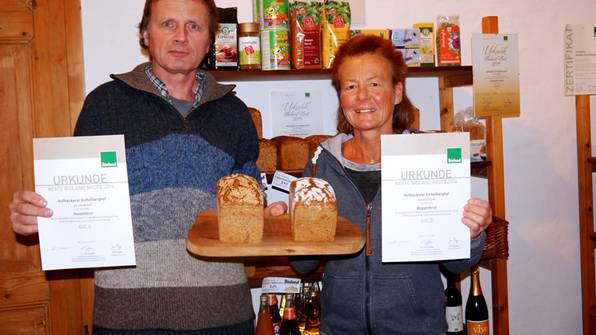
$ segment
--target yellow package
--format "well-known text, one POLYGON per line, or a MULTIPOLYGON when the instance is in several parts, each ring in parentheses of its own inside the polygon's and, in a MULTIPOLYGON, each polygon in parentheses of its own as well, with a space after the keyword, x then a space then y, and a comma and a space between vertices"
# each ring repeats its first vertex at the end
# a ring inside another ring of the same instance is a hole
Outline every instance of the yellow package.
POLYGON ((352 37, 353 37, 360 34, 367 35, 372 35, 381 37, 385 39, 389 39, 390 33, 388 29, 356 29, 354 30, 350 30, 351 36, 352 37))
POLYGON ((435 66, 435 48, 434 27, 434 23, 414 23, 414 28, 418 29, 419 56, 420 66, 425 67, 431 67, 435 66))
POLYGON ((351 15, 349 3, 347 0, 324 0, 323 19, 323 25, 322 32, 323 36, 322 40, 323 50, 323 68, 330 68, 333 62, 337 49, 350 38, 350 29, 351 15))

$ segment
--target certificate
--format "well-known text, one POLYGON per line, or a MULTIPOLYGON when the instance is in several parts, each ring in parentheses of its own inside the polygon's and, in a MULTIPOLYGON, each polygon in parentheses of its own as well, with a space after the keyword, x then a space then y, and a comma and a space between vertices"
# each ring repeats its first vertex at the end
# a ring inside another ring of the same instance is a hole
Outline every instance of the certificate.
POLYGON ((461 222, 463 208, 470 197, 471 189, 470 182, 469 133, 429 133, 424 134, 384 135, 381 138, 382 169, 381 173, 382 189, 382 262, 402 262, 431 261, 470 258, 470 229, 461 222))
POLYGON ((39 236, 42 265, 42 270, 50 270, 76 268, 126 266, 135 265, 135 257, 126 161, 123 135, 103 136, 48 138, 33 139, 35 190, 47 200, 48 207, 54 211, 51 218, 38 218, 39 236))
POLYGON ((286 135, 298 137, 304 137, 316 134, 321 134, 323 129, 322 98, 321 92, 316 91, 274 91, 270 92, 270 109, 272 113, 273 129, 274 136, 286 135))
POLYGON ((520 101, 518 47, 518 39, 516 34, 473 34, 472 41, 474 108, 475 115, 479 117, 484 116, 518 117, 520 113, 520 101))
POLYGON ((596 24, 568 24, 565 28, 564 45, 565 95, 592 95, 596 94, 596 24))

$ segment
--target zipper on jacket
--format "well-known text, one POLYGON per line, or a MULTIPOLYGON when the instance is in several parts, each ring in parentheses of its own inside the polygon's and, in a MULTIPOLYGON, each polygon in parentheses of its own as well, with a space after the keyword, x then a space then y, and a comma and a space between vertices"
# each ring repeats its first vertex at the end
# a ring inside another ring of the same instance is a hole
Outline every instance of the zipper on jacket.
POLYGON ((372 255, 372 231, 371 233, 372 225, 372 202, 366 205, 365 231, 366 243, 366 256, 368 257, 372 255))
POLYGON ((369 278, 370 264, 370 257, 372 254, 372 211, 373 203, 371 202, 366 205, 366 217, 365 222, 366 240, 365 263, 365 319, 367 330, 369 334, 373 334, 370 319, 371 308, 370 293, 370 282, 369 278))

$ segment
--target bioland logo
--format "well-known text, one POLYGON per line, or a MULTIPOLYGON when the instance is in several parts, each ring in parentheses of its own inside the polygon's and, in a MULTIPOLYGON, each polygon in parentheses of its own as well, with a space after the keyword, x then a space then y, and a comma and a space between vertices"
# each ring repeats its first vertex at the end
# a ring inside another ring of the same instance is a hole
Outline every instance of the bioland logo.
POLYGON ((455 163, 461 163, 462 161, 462 149, 460 148, 447 148, 447 162, 448 164, 455 163))
POLYGON ((117 167, 117 159, 116 152, 112 151, 110 152, 102 152, 100 153, 101 163, 101 167, 117 167))

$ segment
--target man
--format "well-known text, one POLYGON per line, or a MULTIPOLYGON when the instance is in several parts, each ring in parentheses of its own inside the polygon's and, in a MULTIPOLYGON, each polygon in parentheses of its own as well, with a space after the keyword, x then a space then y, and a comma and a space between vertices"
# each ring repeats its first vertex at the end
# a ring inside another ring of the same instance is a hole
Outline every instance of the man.
MULTIPOLYGON (((100 86, 88 95, 76 125, 75 135, 125 134, 137 267, 96 270, 94 325, 94 334, 250 334, 254 333, 252 303, 242 264, 229 262, 214 262, 193 258, 185 251, 185 238, 197 211, 215 207, 215 184, 220 177, 237 171, 258 178, 258 170, 255 164, 258 148, 255 129, 245 105, 232 94, 233 85, 219 85, 208 73, 197 70, 208 50, 217 28, 216 9, 213 0, 147 0, 140 26, 141 46, 148 49, 152 61, 138 66, 131 72, 112 76, 113 80, 100 86)), ((37 233, 37 216, 49 217, 52 213, 41 196, 32 191, 16 192, 10 207, 14 232, 25 235, 37 233)), ((269 214, 280 214, 286 210, 280 203, 267 208, 269 214)))

